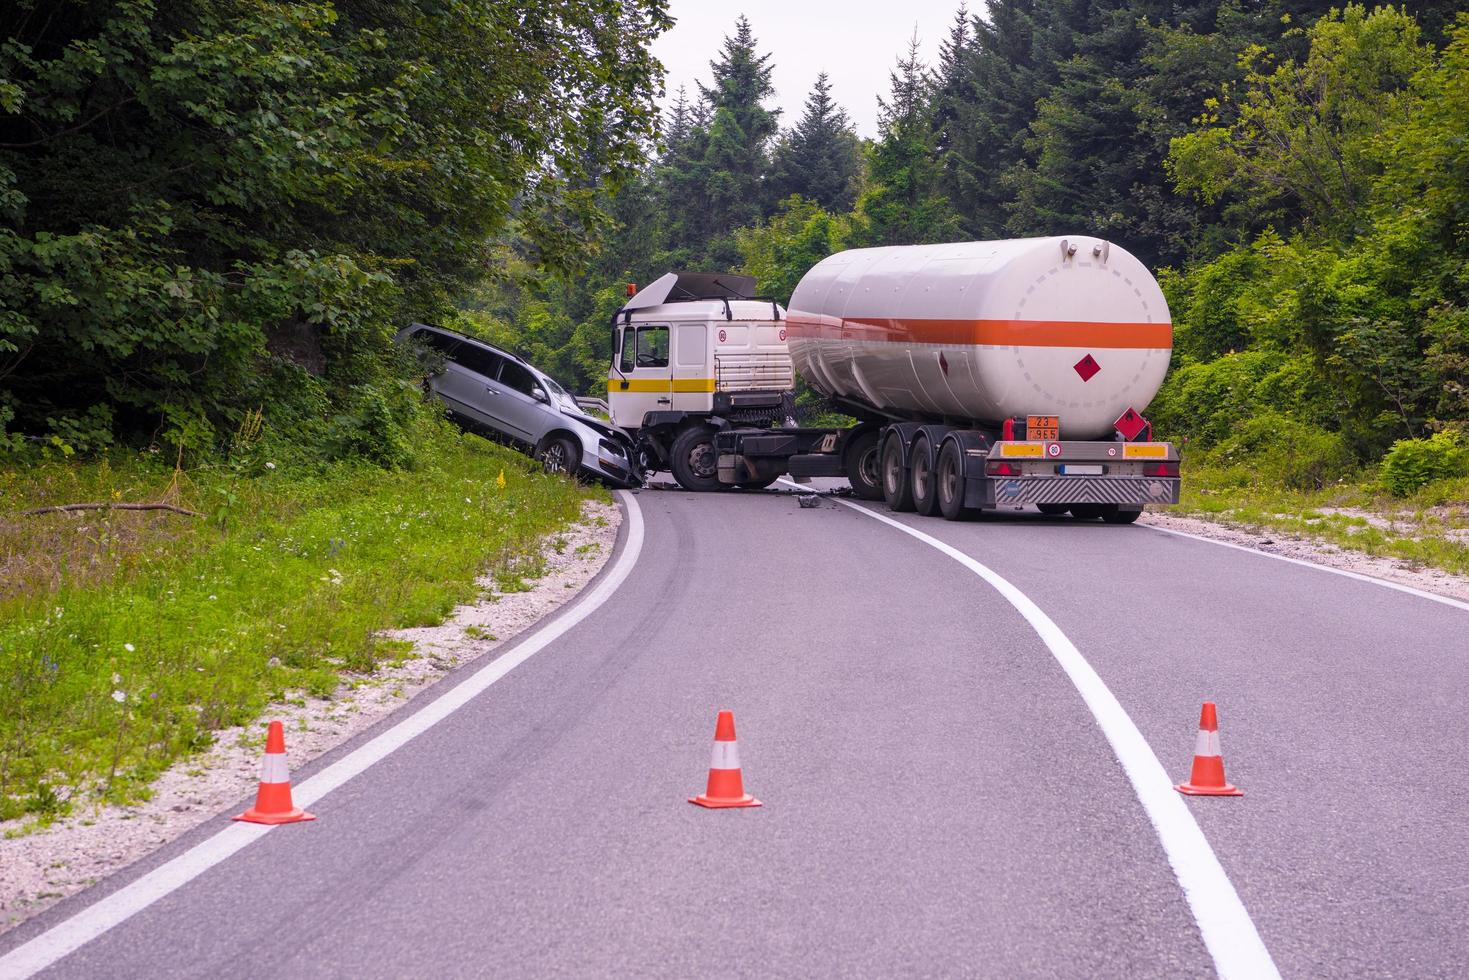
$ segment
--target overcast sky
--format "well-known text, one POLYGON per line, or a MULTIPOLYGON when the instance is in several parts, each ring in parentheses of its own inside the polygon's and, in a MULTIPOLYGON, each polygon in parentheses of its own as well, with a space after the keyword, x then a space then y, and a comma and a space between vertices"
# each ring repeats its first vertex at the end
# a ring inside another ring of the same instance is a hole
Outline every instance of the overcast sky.
MULTIPOLYGON (((670 105, 680 84, 686 86, 692 99, 698 93, 694 81, 711 82, 710 65, 742 12, 750 21, 761 53, 770 53, 775 97, 767 104, 781 108, 781 128, 789 128, 799 119, 805 98, 820 71, 828 72, 836 100, 845 108, 861 136, 876 136, 877 95, 889 93, 889 74, 916 27, 925 61, 932 67, 942 38, 947 35, 961 0, 673 0, 669 6, 676 25, 653 44, 653 51, 667 69, 667 101, 670 105)), ((981 9, 981 0, 970 0, 969 9, 981 9)))

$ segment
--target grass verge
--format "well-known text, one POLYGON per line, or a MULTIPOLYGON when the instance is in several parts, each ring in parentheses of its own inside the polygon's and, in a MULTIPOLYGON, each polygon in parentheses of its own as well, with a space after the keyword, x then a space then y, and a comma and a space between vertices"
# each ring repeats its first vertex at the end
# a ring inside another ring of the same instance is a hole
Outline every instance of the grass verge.
POLYGON ((54 463, 0 472, 0 812, 0 820, 31 813, 47 820, 84 798, 124 802, 145 797, 150 781, 177 758, 210 746, 214 730, 246 722, 294 689, 326 696, 347 672, 369 672, 380 659, 403 656, 402 645, 376 639, 381 629, 438 623, 459 603, 476 597, 478 576, 487 571, 518 581, 539 559, 539 539, 576 519, 588 490, 538 472, 518 453, 444 429, 421 458, 432 461, 410 472, 347 464, 295 471, 269 468, 247 476, 223 466, 191 471, 184 480, 150 457, 82 464, 54 463), (22 517, 22 509, 63 502, 160 499, 204 512, 202 519, 161 512, 96 511, 22 517))
POLYGON ((1391 497, 1369 474, 1358 481, 1334 484, 1318 490, 1295 490, 1262 483, 1247 468, 1198 465, 1185 460, 1182 499, 1170 512, 1220 521, 1281 530, 1347 549, 1462 574, 1469 574, 1469 478, 1438 480, 1406 498, 1391 497))

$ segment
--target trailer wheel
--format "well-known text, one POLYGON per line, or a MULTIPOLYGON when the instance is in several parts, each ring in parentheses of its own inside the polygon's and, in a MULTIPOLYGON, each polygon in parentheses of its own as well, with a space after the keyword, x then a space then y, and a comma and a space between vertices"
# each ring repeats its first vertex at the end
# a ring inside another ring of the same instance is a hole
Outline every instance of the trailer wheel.
POLYGON ((889 509, 896 512, 912 511, 914 507, 911 487, 903 462, 902 440, 895 435, 886 440, 883 446, 881 461, 882 487, 883 497, 889 509))
POLYGON ((869 430, 856 437, 847 446, 844 455, 844 467, 854 495, 860 499, 875 501, 884 498, 879 457, 879 430, 869 430))
POLYGON ((912 496, 915 511, 923 516, 936 516, 939 512, 939 505, 935 470, 936 466, 927 436, 920 436, 914 443, 911 470, 912 496))
POLYGON ((1136 522, 1141 514, 1141 510, 1122 510, 1116 507, 1112 506, 1102 514, 1103 521, 1110 524, 1126 525, 1136 522))
POLYGON ((1070 506, 1065 504, 1043 503, 1037 505, 1039 512, 1044 515, 1053 516, 1058 516, 1067 514, 1070 506))
POLYGON ((944 443, 939 454, 935 478, 939 511, 946 520, 955 521, 962 519, 968 510, 965 505, 965 482, 962 453, 958 441, 950 440, 944 443))
POLYGON ((1094 520, 1102 517, 1104 513, 1104 505, 1098 504, 1076 504, 1069 507, 1071 513, 1074 518, 1081 520, 1094 520))
POLYGON ((706 426, 694 426, 684 430, 674 440, 670 454, 670 468, 675 479, 684 489, 697 492, 712 491, 721 487, 717 474, 717 459, 714 442, 714 430, 706 426))

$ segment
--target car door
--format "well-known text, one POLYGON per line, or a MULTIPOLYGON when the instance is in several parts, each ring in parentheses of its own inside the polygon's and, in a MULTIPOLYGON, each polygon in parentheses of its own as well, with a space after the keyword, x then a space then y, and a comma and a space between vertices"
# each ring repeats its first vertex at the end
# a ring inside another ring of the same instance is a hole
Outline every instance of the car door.
POLYGON ((446 406, 452 414, 473 425, 496 427, 487 409, 486 391, 489 379, 485 372, 498 370, 497 358, 492 361, 490 353, 456 338, 432 331, 421 331, 414 335, 428 346, 444 354, 447 360, 442 371, 428 379, 430 389, 446 406))
POLYGON ((543 389, 533 373, 523 365, 508 358, 496 356, 500 363, 498 375, 489 383, 495 397, 491 408, 501 420, 511 436, 534 446, 551 427, 553 420, 550 407, 535 397, 534 392, 543 389))

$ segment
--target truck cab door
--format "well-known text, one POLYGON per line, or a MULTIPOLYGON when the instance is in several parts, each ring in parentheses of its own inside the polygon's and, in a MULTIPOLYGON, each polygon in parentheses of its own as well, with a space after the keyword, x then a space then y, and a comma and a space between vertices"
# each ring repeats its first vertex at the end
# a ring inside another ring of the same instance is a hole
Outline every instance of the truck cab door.
POLYGON ((614 423, 627 428, 640 428, 646 415, 649 411, 670 410, 673 406, 673 371, 670 361, 670 326, 666 323, 633 323, 622 326, 615 370, 609 375, 608 398, 614 423))
POLYGON ((710 327, 708 323, 678 323, 673 325, 672 407, 677 410, 696 412, 712 411, 715 382, 709 337, 710 327))

